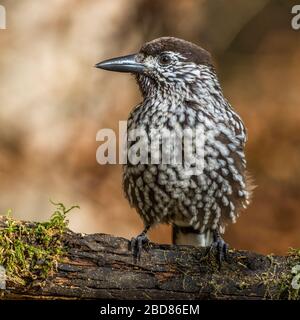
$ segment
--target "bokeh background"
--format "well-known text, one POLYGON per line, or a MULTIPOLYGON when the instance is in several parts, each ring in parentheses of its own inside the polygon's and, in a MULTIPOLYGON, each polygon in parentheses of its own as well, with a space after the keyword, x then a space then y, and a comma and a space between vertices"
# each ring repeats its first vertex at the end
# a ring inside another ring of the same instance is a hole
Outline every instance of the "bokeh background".
MULTIPOLYGON (((285 253, 289 247, 300 247, 300 32, 291 29, 291 8, 294 2, 283 0, 224 1, 218 0, 52 0, 47 2, 38 0, 1 0, 7 11, 7 30, 0 30, 0 209, 3 214, 11 207, 14 217, 21 219, 43 220, 48 219, 53 208, 48 199, 62 202, 67 206, 78 204, 82 209, 70 213, 70 228, 79 232, 103 232, 130 238, 141 231, 142 223, 123 197, 121 186, 121 169, 120 165, 100 166, 96 161, 96 132, 102 128, 118 129, 118 120, 126 120, 129 110, 142 99, 131 76, 99 71, 92 66, 103 59, 137 51, 144 42, 160 36, 177 36, 201 45, 212 52, 225 95, 241 115, 248 129, 249 139, 247 150, 249 168, 257 184, 252 205, 236 224, 228 228, 225 238, 232 247, 253 250, 264 253, 285 253)), ((151 241, 170 242, 170 228, 161 225, 151 232, 151 241)))

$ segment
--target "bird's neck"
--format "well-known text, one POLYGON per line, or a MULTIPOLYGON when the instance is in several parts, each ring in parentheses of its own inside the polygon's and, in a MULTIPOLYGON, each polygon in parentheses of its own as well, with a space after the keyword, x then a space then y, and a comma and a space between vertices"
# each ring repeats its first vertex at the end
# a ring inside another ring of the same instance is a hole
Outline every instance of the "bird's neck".
POLYGON ((191 101, 211 112, 214 114, 218 114, 227 102, 223 95, 222 90, 215 72, 208 69, 201 72, 201 77, 192 79, 189 83, 180 82, 180 81, 172 83, 158 83, 149 78, 139 79, 138 83, 144 100, 147 104, 167 106, 175 106, 182 105, 187 101, 191 101))

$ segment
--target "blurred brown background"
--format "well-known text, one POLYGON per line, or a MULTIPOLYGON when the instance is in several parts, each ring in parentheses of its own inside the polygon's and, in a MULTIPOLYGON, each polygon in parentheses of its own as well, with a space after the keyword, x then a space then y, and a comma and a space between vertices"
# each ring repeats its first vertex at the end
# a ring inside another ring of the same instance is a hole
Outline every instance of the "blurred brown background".
MULTIPOLYGON (((79 204, 81 209, 70 214, 70 228, 80 232, 105 232, 130 238, 141 231, 142 223, 123 197, 121 189, 121 166, 101 166, 96 163, 96 132, 103 127, 118 128, 118 120, 125 120, 131 108, 141 100, 133 78, 127 75, 104 72, 94 69, 93 65, 103 59, 136 51, 144 42, 160 36, 172 35, 192 41, 210 50, 214 56, 219 76, 226 96, 243 118, 248 129, 249 139, 247 150, 249 168, 257 184, 252 205, 236 224, 228 228, 225 238, 232 247, 255 250, 264 253, 285 253, 289 247, 300 247, 300 64, 300 32, 291 29, 291 8, 294 1, 258 0, 251 1, 235 0, 228 1, 190 0, 52 0, 47 2, 36 0, 1 0, 7 11, 7 30, 0 30, 0 194, 0 209, 3 214, 11 207, 16 218, 40 220, 48 219, 52 209, 48 198, 70 205, 79 204)), ((168 227, 162 226, 152 231, 151 240, 159 242, 170 242, 170 231, 168 227)))

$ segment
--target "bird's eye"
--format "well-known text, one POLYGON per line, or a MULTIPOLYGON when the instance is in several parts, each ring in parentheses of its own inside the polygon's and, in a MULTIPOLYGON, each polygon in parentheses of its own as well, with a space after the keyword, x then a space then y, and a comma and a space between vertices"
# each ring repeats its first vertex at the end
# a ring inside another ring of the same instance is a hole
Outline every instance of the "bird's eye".
POLYGON ((162 65, 167 65, 171 63, 171 57, 167 54, 162 54, 159 58, 159 63, 162 65))

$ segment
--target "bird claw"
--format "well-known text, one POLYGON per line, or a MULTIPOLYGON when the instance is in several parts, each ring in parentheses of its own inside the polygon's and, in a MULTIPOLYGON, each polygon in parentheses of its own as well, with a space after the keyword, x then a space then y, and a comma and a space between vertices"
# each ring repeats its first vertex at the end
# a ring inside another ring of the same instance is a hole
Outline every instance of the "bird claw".
POLYGON ((213 243, 212 243, 208 249, 208 251, 209 255, 212 251, 215 251, 217 260, 219 265, 219 269, 220 271, 223 261, 228 261, 228 244, 219 236, 221 235, 217 235, 214 239, 213 243))
POLYGON ((140 260, 143 247, 149 243, 149 239, 147 238, 146 234, 142 233, 141 234, 134 238, 134 237, 131 239, 130 244, 130 249, 133 255, 138 261, 140 260))

